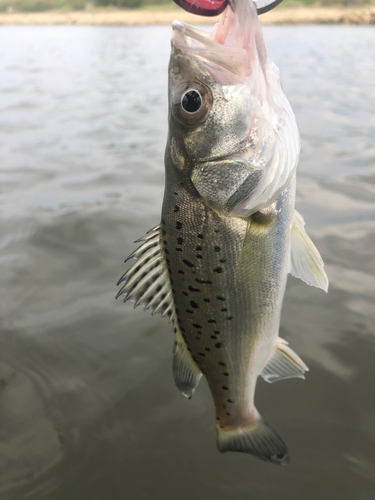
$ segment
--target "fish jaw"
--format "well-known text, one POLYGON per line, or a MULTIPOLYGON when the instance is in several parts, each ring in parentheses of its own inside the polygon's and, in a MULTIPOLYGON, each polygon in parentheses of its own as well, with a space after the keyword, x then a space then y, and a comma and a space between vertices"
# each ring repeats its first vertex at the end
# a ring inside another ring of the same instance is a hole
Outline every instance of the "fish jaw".
POLYGON ((177 21, 173 22, 172 50, 170 66, 170 132, 183 152, 190 179, 195 188, 209 206, 226 215, 244 217, 270 205, 289 183, 297 166, 300 148, 300 140, 295 118, 281 85, 278 69, 267 56, 255 5, 251 2, 235 2, 234 12, 228 7, 211 34, 177 21), (173 112, 184 92, 196 84, 207 97, 207 113, 194 123, 186 124, 173 112), (217 189, 208 186, 216 176, 220 162, 230 162, 231 166, 227 173, 225 183, 228 189, 224 196, 219 184, 217 189))

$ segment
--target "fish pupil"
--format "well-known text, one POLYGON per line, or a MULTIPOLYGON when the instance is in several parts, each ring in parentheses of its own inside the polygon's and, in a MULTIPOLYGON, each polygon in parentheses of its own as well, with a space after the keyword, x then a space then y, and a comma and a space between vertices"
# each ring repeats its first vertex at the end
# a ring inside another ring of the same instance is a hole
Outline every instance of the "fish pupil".
POLYGON ((202 100, 201 97, 198 92, 194 90, 189 90, 191 91, 186 92, 182 98, 181 104, 185 111, 189 113, 193 113, 199 110, 202 104, 202 100))

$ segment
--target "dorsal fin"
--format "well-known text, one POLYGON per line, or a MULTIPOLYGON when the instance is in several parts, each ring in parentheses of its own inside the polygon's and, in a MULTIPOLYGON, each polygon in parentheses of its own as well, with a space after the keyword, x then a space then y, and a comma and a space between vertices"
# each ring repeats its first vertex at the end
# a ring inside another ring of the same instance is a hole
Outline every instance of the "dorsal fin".
POLYGON ((324 269, 324 263, 318 251, 306 232, 304 228, 305 223, 301 215, 295 209, 295 215, 291 230, 291 256, 290 273, 294 276, 302 280, 309 285, 317 287, 327 292, 328 290, 328 279, 324 269))
POLYGON ((173 298, 167 267, 161 245, 160 232, 160 226, 158 225, 137 241, 142 243, 125 261, 133 258, 137 261, 125 272, 116 285, 124 284, 115 298, 125 295, 124 302, 130 299, 134 299, 136 308, 140 304, 144 305, 144 309, 151 309, 153 313, 158 312, 169 317, 170 321, 174 319, 175 314, 173 298))
POLYGON ((186 397, 191 398, 202 376, 202 373, 192 358, 191 354, 188 352, 187 347, 179 329, 177 322, 175 322, 175 342, 173 364, 173 374, 175 383, 177 387, 186 397))

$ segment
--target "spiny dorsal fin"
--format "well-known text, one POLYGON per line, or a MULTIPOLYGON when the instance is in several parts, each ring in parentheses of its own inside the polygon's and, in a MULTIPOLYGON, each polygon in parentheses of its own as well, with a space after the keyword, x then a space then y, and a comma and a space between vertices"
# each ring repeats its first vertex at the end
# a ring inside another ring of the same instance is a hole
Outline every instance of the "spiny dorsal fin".
POLYGON ((290 273, 294 276, 302 280, 309 285, 317 287, 327 292, 328 290, 328 278, 323 268, 324 264, 322 259, 318 251, 306 232, 304 228, 305 223, 301 215, 296 210, 291 232, 291 260, 290 273))
POLYGON ((131 298, 135 301, 134 308, 140 304, 144 305, 144 309, 151 309, 153 314, 159 312, 163 316, 167 315, 171 321, 174 319, 175 313, 172 292, 167 268, 161 246, 160 235, 160 226, 156 226, 145 235, 137 241, 142 243, 126 260, 125 262, 132 258, 137 260, 125 273, 120 279, 117 284, 124 284, 116 296, 116 298, 125 294, 124 302, 131 298))
POLYGON ((190 353, 188 351, 184 340, 180 332, 177 322, 175 322, 175 342, 173 364, 173 374, 175 383, 177 387, 186 397, 191 398, 202 376, 201 371, 193 360, 190 353))
POLYGON ((288 346, 286 341, 280 338, 279 338, 276 347, 267 363, 260 374, 266 382, 271 383, 279 380, 291 378, 300 378, 304 379, 304 373, 309 370, 309 369, 299 356, 290 348, 288 346))

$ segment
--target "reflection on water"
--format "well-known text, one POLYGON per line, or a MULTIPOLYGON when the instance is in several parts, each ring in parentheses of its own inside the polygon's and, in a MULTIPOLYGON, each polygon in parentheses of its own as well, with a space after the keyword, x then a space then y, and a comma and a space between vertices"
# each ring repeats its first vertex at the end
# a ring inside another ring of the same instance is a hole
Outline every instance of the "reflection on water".
POLYGON ((375 97, 373 88, 375 33, 372 27, 267 27, 264 31, 270 55, 281 68, 284 87, 296 113, 303 144, 298 177, 297 206, 307 222, 307 229, 325 260, 331 284, 328 296, 290 277, 283 309, 281 333, 311 368, 305 382, 291 380, 270 386, 260 381, 256 406, 288 443, 293 465, 281 469, 240 454, 219 455, 215 449, 214 409, 204 382, 189 402, 174 387, 171 374, 172 336, 167 322, 115 301, 115 282, 125 269, 122 259, 134 249, 133 241, 158 222, 163 192, 163 159, 167 122, 166 86, 170 27, 2 27, 0 34, 0 153, 2 169, 1 209, 0 456, 0 491, 4 500, 42 499, 65 500, 139 499, 220 500, 314 499, 373 500, 375 489, 374 319, 375 167, 375 97))

